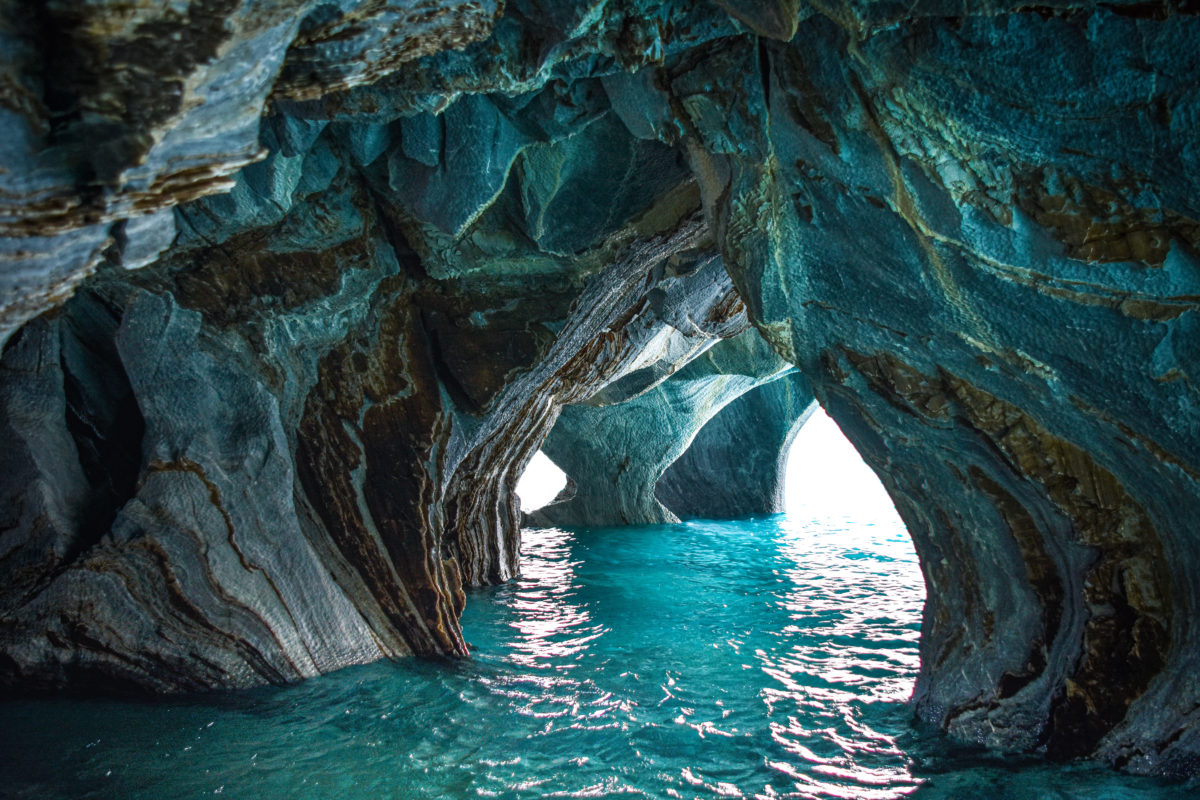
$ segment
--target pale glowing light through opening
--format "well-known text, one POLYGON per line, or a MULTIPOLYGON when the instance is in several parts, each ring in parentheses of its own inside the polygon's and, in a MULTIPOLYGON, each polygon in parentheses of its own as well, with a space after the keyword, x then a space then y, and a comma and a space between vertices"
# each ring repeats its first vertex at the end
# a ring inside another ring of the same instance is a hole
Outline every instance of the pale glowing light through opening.
POLYGON ((833 420, 819 407, 804 424, 795 437, 788 455, 785 473, 785 509, 790 517, 816 519, 851 518, 859 522, 900 523, 895 507, 876 475, 867 465, 833 420))
POLYGON ((540 450, 533 457, 518 482, 516 488, 522 511, 527 513, 543 507, 553 500, 566 485, 568 476, 540 450))
MULTIPOLYGON (((814 519, 852 518, 860 522, 901 524, 893 504, 876 475, 866 464, 832 419, 819 407, 796 434, 787 457, 785 473, 785 511, 792 517, 814 519)), ((540 449, 531 460, 516 487, 522 511, 530 512, 549 504, 567 484, 567 476, 540 449)))

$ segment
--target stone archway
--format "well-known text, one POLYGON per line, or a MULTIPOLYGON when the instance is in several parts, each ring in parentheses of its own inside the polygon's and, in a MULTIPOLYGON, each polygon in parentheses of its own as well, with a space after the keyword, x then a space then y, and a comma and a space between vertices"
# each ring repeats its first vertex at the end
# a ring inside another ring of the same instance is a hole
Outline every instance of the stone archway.
MULTIPOLYGON (((464 588, 512 575, 521 522, 512 487, 557 418, 603 416, 604 404, 722 406, 748 387, 794 368, 883 480, 914 537, 930 589, 916 706, 924 718, 964 738, 1067 757, 1092 754, 1132 768, 1193 770, 1200 745, 1198 686, 1200 451, 1195 375, 1200 349, 1199 21, 1189 3, 990 4, 976 15, 940 4, 666 3, 647 16, 641 4, 446 3, 419 21, 370 2, 269 11, 248 0, 193 15, 146 8, 115 20, 104 4, 64 4, 8 20, 15 102, 4 110, 2 334, 10 338, 0 371, 4 516, 0 530, 0 681, 8 685, 126 684, 169 691, 294 680, 381 656, 466 653, 458 621, 464 588), (760 351, 750 367, 720 362, 735 347, 760 351), (162 61, 164 37, 189 44, 162 61)), ((703 415, 693 413, 639 462, 597 458, 629 521, 662 517, 678 481, 658 479, 696 433, 703 415)), ((581 482, 576 508, 599 496, 581 482)))

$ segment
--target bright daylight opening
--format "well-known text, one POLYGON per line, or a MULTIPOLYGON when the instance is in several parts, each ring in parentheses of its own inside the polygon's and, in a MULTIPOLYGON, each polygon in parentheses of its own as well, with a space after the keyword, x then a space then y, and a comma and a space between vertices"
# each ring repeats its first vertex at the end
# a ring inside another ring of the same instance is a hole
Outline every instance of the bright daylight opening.
POLYGON ((858 524, 901 523, 892 501, 876 475, 866 464, 853 446, 823 409, 818 408, 804 424, 796 435, 787 456, 785 476, 785 511, 792 517, 814 519, 852 518, 858 524))
MULTIPOLYGON (((785 510, 790 516, 812 519, 853 519, 860 524, 901 523, 893 504, 875 473, 867 466, 853 446, 823 409, 817 408, 795 435, 787 456, 785 475, 785 510)), ((541 508, 551 502, 567 484, 567 475, 539 449, 531 460, 516 487, 522 511, 527 513, 541 508)))
POLYGON ((533 457, 518 482, 516 489, 522 511, 527 513, 539 509, 553 500, 566 485, 568 476, 540 450, 533 457))

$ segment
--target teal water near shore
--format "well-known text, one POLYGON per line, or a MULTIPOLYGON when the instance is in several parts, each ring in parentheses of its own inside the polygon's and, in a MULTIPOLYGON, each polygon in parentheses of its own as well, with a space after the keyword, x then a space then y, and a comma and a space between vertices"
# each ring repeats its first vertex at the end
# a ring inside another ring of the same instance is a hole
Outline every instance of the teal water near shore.
POLYGON ((1195 796, 1190 789, 1117 774, 1094 765, 1063 765, 962 749, 914 727, 907 701, 918 669, 917 648, 924 589, 910 540, 897 519, 859 511, 847 517, 774 516, 751 520, 572 531, 548 529, 525 532, 522 578, 470 596, 463 624, 474 654, 467 661, 380 663, 353 668, 294 686, 171 701, 49 700, 0 702, 0 796, 14 798, 284 798, 654 797, 945 798, 1181 798, 1195 796))

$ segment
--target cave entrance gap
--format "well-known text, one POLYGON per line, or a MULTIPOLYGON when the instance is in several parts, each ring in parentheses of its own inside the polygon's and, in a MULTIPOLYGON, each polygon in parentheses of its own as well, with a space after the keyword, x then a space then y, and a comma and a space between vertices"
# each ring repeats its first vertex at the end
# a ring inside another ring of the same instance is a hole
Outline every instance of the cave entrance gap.
POLYGON ((887 658, 909 676, 894 685, 894 698, 906 698, 919 665, 916 647, 927 592, 912 538, 884 486, 830 416, 818 406, 790 434, 791 440, 781 458, 784 468, 784 528, 800 563, 825 563, 827 577, 815 584, 798 579, 806 592, 819 594, 827 589, 835 596, 847 601, 857 589, 835 588, 838 582, 873 588, 853 602, 861 619, 844 623, 869 639, 882 620, 900 646, 887 649, 887 658))
POLYGON ((817 407, 812 414, 803 419, 792 436, 783 460, 785 464, 784 489, 784 509, 788 516, 799 520, 843 521, 853 525, 884 525, 904 527, 891 499, 876 475, 866 464, 854 447, 824 410, 817 407))
POLYGON ((517 484, 516 489, 522 511, 528 513, 541 508, 550 503, 567 486, 567 476, 555 463, 539 449, 530 461, 517 484))

